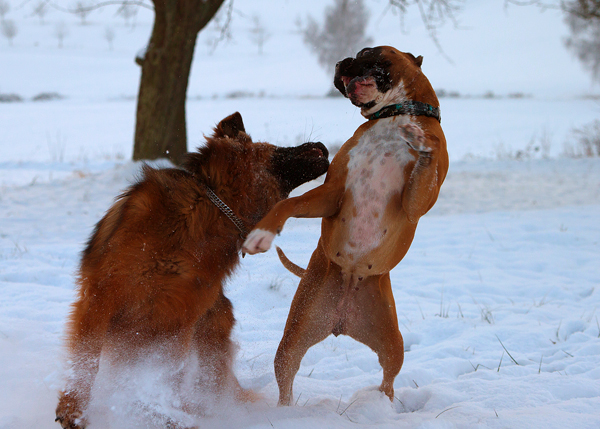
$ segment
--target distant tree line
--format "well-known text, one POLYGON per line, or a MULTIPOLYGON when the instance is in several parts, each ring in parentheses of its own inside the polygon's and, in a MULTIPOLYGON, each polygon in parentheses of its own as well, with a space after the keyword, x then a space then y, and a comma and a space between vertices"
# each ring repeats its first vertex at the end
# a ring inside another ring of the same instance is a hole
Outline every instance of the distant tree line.
MULTIPOLYGON (((69 8, 61 8, 51 0, 38 0, 32 11, 43 24, 47 5, 75 13, 85 25, 88 14, 94 9, 110 5, 119 5, 119 12, 127 22, 134 17, 139 6, 154 10, 154 20, 150 40, 144 52, 137 56, 136 61, 142 68, 138 97, 133 159, 153 159, 165 157, 177 164, 187 151, 185 104, 189 75, 198 34, 213 20, 218 23, 217 34, 210 42, 212 50, 219 40, 230 38, 229 25, 233 12, 233 0, 101 0, 95 3, 78 0, 69 8), (217 14, 221 8, 224 13, 217 14)), ((330 73, 336 61, 352 54, 373 41, 366 33, 369 14, 363 0, 333 0, 333 5, 326 9, 322 23, 308 14, 306 24, 297 22, 304 41, 317 56, 319 63, 330 73)), ((593 78, 600 81, 600 0, 504 0, 505 4, 562 9, 571 32, 565 43, 592 74, 593 78)), ((397 12, 402 19, 409 10, 416 8, 431 39, 442 50, 437 30, 447 22, 457 22, 457 17, 465 6, 465 0, 388 0, 387 10, 397 12)), ((0 0, 0 32, 12 44, 17 32, 15 22, 4 18, 10 10, 9 0, 0 0)), ((266 42, 271 36, 258 16, 254 16, 249 33, 260 54, 266 42)), ((64 24, 54 32, 60 47, 67 32, 64 24)), ((104 35, 111 48, 115 32, 107 28, 104 35)))

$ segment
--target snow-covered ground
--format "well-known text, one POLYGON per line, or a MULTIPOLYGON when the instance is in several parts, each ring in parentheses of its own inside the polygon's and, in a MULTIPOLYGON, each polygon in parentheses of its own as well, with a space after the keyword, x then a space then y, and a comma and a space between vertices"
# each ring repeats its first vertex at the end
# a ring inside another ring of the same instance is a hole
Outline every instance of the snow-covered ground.
MULTIPOLYGON (((599 428, 600 419, 600 160, 562 158, 563 146, 573 142, 572 130, 598 117, 598 103, 579 97, 595 89, 561 44, 566 31, 557 12, 511 7, 504 13, 501 1, 468 1, 459 30, 443 29, 443 46, 455 64, 448 63, 412 20, 408 36, 397 29, 397 18, 383 14, 385 0, 368 2, 372 11, 371 31, 377 45, 385 43, 425 56, 424 70, 436 87, 473 96, 442 100, 443 123, 451 159, 450 171, 436 206, 421 220, 412 249, 391 275, 406 351, 405 364, 395 382, 396 400, 392 403, 375 390, 383 376, 374 352, 346 337, 329 337, 306 354, 295 382, 296 406, 277 409, 277 390, 272 363, 298 281, 281 266, 274 252, 245 258, 227 287, 238 322, 234 335, 239 347, 235 368, 242 384, 260 392, 266 400, 255 405, 218 407, 200 423, 202 428, 330 428, 369 427, 471 428, 599 428), (502 95, 521 92, 532 98, 482 99, 487 90, 502 95)), ((147 41, 149 14, 140 10, 135 28, 125 27, 110 8, 89 16, 89 25, 79 26, 75 18, 52 11, 41 26, 24 3, 5 16, 17 22, 19 31, 12 47, 0 40, 0 93, 17 93, 26 99, 21 103, 0 103, 0 428, 56 428, 54 409, 63 378, 62 338, 65 320, 74 295, 74 274, 84 242, 115 197, 135 179, 140 164, 130 163, 138 73, 132 56, 147 41), (70 31, 60 50, 52 33, 58 21, 65 21, 70 31), (48 102, 31 102, 36 94, 55 91, 67 98, 48 102), (103 36, 107 24, 116 29, 113 52, 103 36)), ((204 39, 209 33, 200 35, 187 108, 190 148, 199 145, 217 121, 238 109, 252 138, 283 145, 318 139, 332 148, 346 140, 364 119, 346 100, 321 98, 331 83, 293 31, 297 14, 319 14, 325 2, 264 1, 236 0, 232 41, 208 55, 204 39), (256 12, 272 34, 261 57, 247 39, 249 19, 256 12), (249 98, 230 98, 236 90, 256 94, 249 98)), ((293 261, 305 266, 318 239, 319 220, 291 220, 276 241, 293 261)), ((115 429, 136 426, 117 406, 115 429)))

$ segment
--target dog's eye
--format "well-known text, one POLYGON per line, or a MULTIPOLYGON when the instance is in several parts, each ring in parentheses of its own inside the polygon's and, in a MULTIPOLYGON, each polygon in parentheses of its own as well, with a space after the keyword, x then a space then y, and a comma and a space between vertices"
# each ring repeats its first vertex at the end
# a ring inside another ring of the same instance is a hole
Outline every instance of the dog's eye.
POLYGON ((357 53, 356 58, 358 58, 364 55, 369 52, 372 48, 371 48, 368 47, 363 49, 357 53))

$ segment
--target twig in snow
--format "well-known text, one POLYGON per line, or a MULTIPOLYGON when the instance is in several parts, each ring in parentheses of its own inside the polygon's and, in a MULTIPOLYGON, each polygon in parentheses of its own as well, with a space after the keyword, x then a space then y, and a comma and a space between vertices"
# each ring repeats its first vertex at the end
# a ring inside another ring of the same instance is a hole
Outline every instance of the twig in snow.
POLYGON ((422 319, 425 320, 425 316, 419 302, 415 300, 419 308, 421 315, 422 315, 422 319))
POLYGON ((562 350, 563 352, 564 353, 570 357, 575 357, 573 355, 569 353, 564 350, 562 350))
POLYGON ((302 394, 302 392, 301 392, 295 402, 295 406, 296 406, 302 394))
POLYGON ((403 402, 396 396, 393 397, 402 405, 402 406, 405 411, 407 411, 407 409, 403 402))
POLYGON ((268 417, 266 417, 272 428, 274 428, 274 426, 268 417))
POLYGON ((514 363, 518 366, 520 365, 512 356, 508 351, 498 336, 496 334, 496 336, 498 340, 502 346, 503 348, 514 363))
POLYGON ((435 417, 436 419, 442 414, 448 411, 453 409, 461 407, 458 404, 457 406, 451 407, 441 412, 435 417))
POLYGON ((504 351, 503 351, 499 364, 497 371, 498 372, 500 371, 501 365, 503 359, 504 353, 504 351))
POLYGON ((336 414, 339 410, 339 408, 341 403, 342 395, 344 394, 341 394, 340 397, 336 411, 336 414))
POLYGON ((358 399, 358 398, 353 401, 345 408, 341 414, 338 415, 343 416, 346 412, 358 399))
POLYGON ((415 380, 412 380, 416 387, 416 388, 420 388, 419 387, 415 380))
POLYGON ((538 372, 539 375, 541 372, 541 368, 543 359, 543 355, 542 354, 540 361, 538 372))

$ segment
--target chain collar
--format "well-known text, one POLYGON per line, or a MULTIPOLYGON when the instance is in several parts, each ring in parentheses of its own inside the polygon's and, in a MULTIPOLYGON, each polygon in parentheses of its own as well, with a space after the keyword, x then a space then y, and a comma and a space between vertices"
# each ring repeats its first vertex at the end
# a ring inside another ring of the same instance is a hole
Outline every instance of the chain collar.
POLYGON ((214 193, 210 187, 206 186, 206 192, 208 197, 213 204, 224 214, 232 221, 241 233, 242 238, 244 238, 249 234, 245 227, 243 223, 227 205, 214 193))

